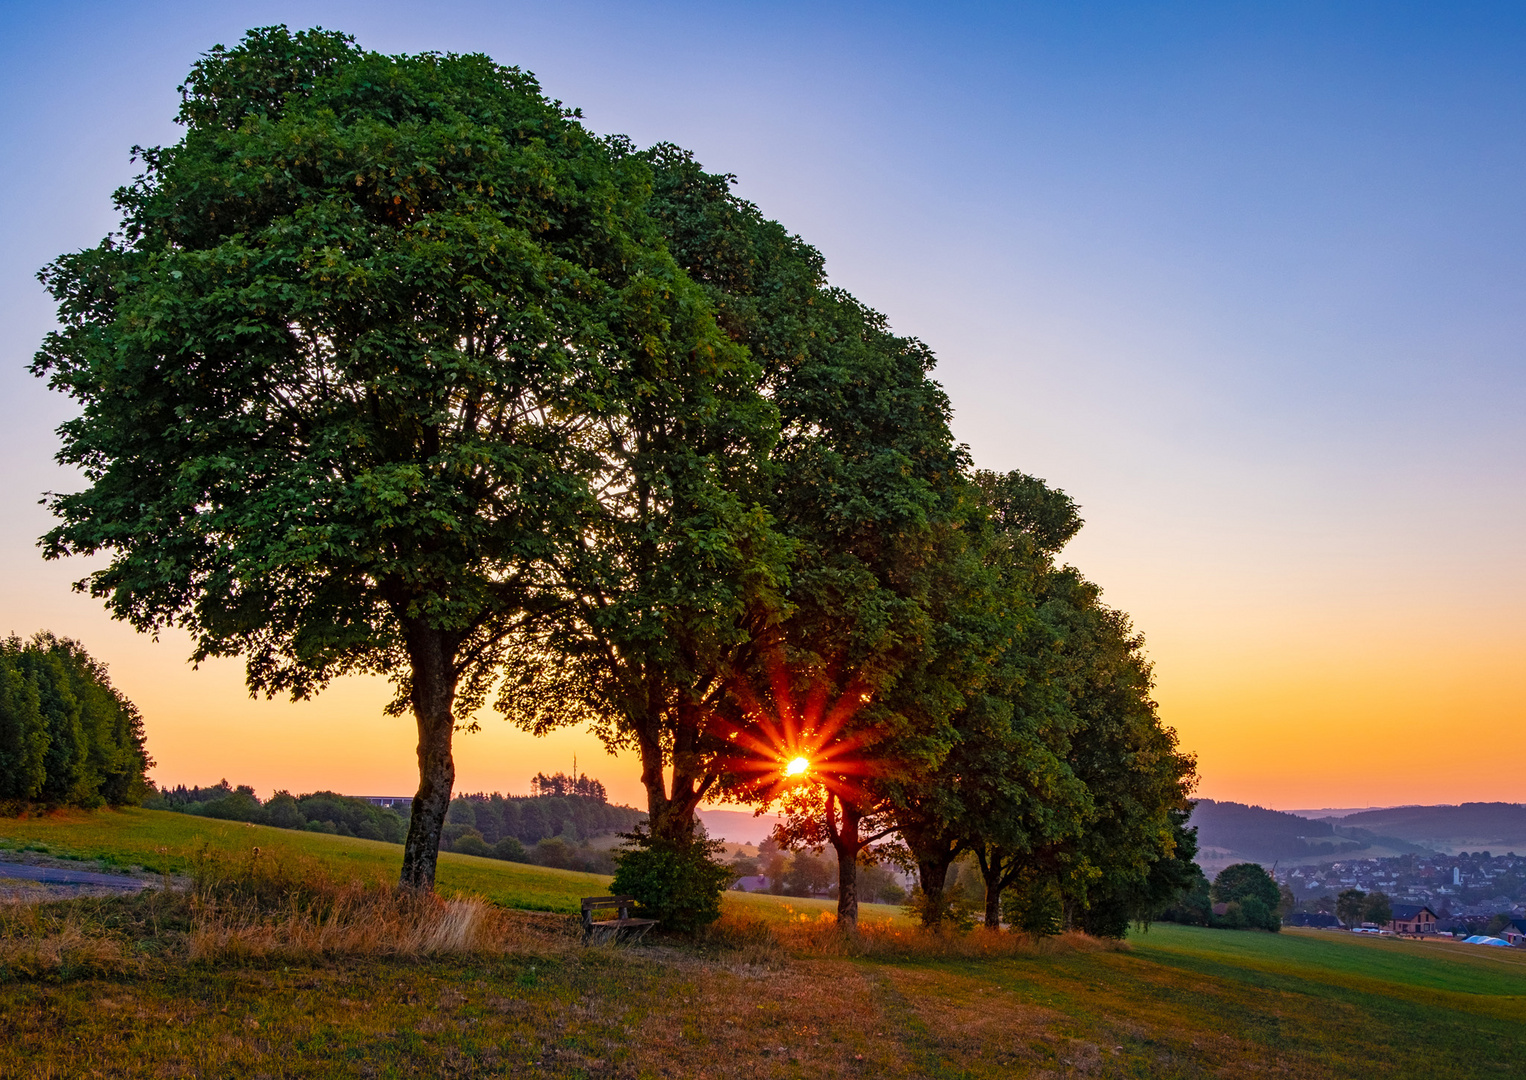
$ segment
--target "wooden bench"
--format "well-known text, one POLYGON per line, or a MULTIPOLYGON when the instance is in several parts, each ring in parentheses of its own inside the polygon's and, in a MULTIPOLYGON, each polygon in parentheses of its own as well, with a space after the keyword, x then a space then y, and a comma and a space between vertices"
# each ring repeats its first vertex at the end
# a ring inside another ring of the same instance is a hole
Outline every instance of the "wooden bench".
POLYGON ((581 904, 581 915, 584 943, 623 940, 638 941, 658 920, 633 918, 630 913, 635 903, 635 898, 627 896, 582 897, 581 904), (617 908, 617 917, 613 919, 594 919, 596 910, 617 908))

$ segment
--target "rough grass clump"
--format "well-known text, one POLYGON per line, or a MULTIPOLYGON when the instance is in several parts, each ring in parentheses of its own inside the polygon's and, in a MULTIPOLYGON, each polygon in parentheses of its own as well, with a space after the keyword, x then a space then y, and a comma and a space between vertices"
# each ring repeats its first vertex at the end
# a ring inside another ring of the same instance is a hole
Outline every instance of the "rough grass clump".
POLYGON ((393 887, 380 881, 342 880, 314 860, 274 856, 256 849, 232 855, 204 848, 193 857, 190 886, 149 889, 132 896, 49 899, 44 891, 22 892, 0 903, 0 980, 46 980, 156 972, 161 964, 269 959, 301 962, 345 956, 414 958, 475 953, 549 954, 573 948, 576 940, 566 917, 541 917, 509 912, 475 896, 447 898, 393 887))
POLYGON ((435 894, 402 889, 376 881, 340 881, 314 860, 273 857, 256 849, 238 856, 203 850, 194 865, 193 920, 188 957, 197 960, 231 957, 302 959, 348 955, 412 957, 525 949, 544 936, 478 897, 442 898, 435 894))
POLYGON ((34 896, 21 892, 0 902, 0 981, 58 979, 136 972, 167 955, 183 955, 191 926, 191 908, 186 894, 151 889, 132 896, 84 897, 53 901, 40 889, 34 896))

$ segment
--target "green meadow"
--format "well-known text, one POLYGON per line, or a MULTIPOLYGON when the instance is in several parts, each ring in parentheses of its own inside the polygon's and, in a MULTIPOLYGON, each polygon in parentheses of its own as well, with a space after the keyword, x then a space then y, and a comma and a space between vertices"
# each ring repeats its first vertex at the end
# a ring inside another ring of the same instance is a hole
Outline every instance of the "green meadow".
MULTIPOLYGON (((131 962, 64 962, 47 968, 0 962, 0 1076, 459 1077, 1124 1077, 1519 1077, 1526 1059, 1526 952, 1299 931, 1218 931, 1158 924, 1118 945, 1073 936, 1030 943, 1009 935, 925 936, 893 908, 866 909, 866 933, 844 942, 830 925, 828 903, 730 893, 721 924, 695 941, 655 938, 638 947, 581 947, 570 917, 579 896, 606 890, 607 878, 445 854, 440 867, 441 892, 493 900, 493 938, 472 952, 410 957, 315 949, 310 955, 189 954, 178 944, 189 931, 155 896, 51 903, 29 923, 13 914, 0 930, 14 940, 46 924, 56 939, 116 933, 131 962)), ((181 874, 204 848, 236 855, 252 849, 324 865, 333 876, 385 882, 397 869, 396 846, 136 810, 0 821, 3 845, 181 874)))

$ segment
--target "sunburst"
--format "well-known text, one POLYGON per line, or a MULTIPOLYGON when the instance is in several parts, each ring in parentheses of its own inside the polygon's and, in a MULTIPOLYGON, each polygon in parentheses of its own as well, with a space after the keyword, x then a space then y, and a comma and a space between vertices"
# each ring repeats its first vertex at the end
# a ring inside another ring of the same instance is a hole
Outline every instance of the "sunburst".
POLYGON ((790 673, 781 660, 768 664, 768 692, 761 693, 749 682, 737 682, 731 689, 743 712, 739 722, 717 720, 729 749, 718 756, 717 765, 741 779, 750 801, 768 805, 788 795, 804 795, 809 788, 823 789, 840 797, 853 798, 860 790, 860 780, 871 771, 858 752, 871 740, 868 732, 848 730, 849 721, 871 701, 871 695, 854 679, 834 695, 833 679, 824 677, 814 680, 802 695, 793 689, 790 673))

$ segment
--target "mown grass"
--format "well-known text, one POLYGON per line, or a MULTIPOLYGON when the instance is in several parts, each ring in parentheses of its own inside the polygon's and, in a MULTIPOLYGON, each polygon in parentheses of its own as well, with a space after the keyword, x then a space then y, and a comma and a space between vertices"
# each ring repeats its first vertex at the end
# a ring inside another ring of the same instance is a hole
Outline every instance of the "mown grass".
MULTIPOLYGON (((965 1077, 1123 1077, 1458 1078, 1522 1076, 1526 1056, 1526 957, 1429 943, 1367 940, 1332 934, 1233 932, 1158 925, 1120 948, 1078 937, 1031 942, 1009 936, 932 937, 894 920, 872 920, 859 940, 845 943, 807 903, 730 893, 722 924, 696 941, 584 949, 572 919, 501 911, 444 951, 387 952, 419 937, 383 890, 357 893, 338 883, 353 862, 329 861, 335 884, 314 889, 312 912, 349 912, 346 932, 313 939, 321 920, 255 920, 224 919, 225 927, 251 926, 274 946, 259 956, 230 947, 192 959, 198 914, 172 918, 173 899, 150 896, 44 905, 24 917, 73 922, 76 936, 115 935, 131 963, 0 972, 0 1076, 375 1077, 965 1077), (368 910, 387 914, 392 927, 367 934, 368 910)), ((217 896, 238 900, 237 874, 225 874, 217 896)), ((493 866, 481 872, 555 873, 528 867, 493 866)), ((319 845, 300 854, 315 859, 333 850, 319 845)))

